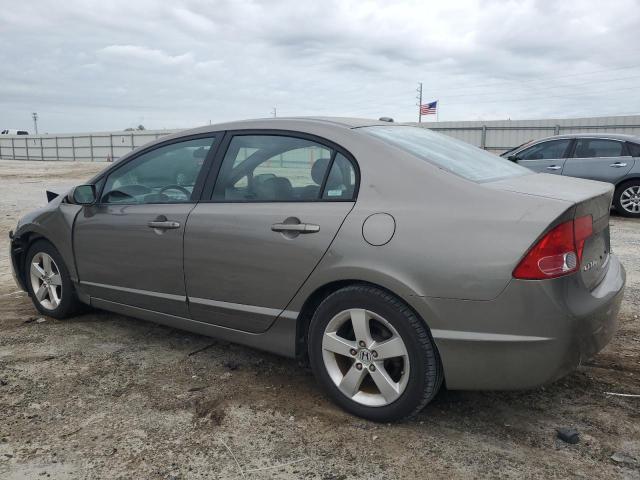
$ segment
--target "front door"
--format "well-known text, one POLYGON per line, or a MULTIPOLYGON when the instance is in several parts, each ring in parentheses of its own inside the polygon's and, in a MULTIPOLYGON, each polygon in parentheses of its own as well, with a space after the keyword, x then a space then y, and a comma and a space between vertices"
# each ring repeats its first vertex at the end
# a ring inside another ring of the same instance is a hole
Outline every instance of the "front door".
POLYGON ((102 186, 98 201, 95 205, 84 207, 77 217, 74 226, 74 247, 81 288, 92 297, 155 311, 188 317, 183 269, 183 235, 189 213, 194 207, 204 181, 204 165, 215 139, 210 136, 162 145, 145 152, 117 167, 98 183, 102 186))
POLYGON ((219 174, 209 202, 199 204, 190 214, 185 235, 185 275, 190 311, 193 319, 245 331, 258 332, 265 331, 282 312, 328 249, 343 221, 354 205, 357 182, 357 171, 352 160, 332 146, 307 138, 279 135, 243 135, 230 136, 225 154, 219 153, 219 174))
POLYGON ((567 159, 563 172, 564 175, 607 182, 615 184, 626 176, 634 164, 634 158, 630 155, 624 142, 618 140, 595 138, 578 138, 571 158, 567 159))
POLYGON ((536 144, 516 154, 517 163, 536 172, 541 173, 561 174, 565 163, 565 155, 571 142, 571 139, 557 139, 536 144))

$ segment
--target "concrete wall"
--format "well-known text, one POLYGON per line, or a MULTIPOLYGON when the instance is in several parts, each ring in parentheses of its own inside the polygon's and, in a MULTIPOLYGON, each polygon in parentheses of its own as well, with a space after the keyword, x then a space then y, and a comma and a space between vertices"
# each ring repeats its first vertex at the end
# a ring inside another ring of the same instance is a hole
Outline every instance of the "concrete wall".
MULTIPOLYGON (((556 134, 587 132, 610 133, 626 133, 640 136, 640 115, 633 116, 601 117, 566 119, 477 121, 437 122, 423 122, 419 126, 432 129, 494 152, 499 153, 528 141, 556 134)), ((33 160, 104 161, 118 158, 133 149, 177 130, 154 130, 155 131, 108 132, 50 135, 30 135, 26 136, 0 135, 0 159, 33 160)))
POLYGON ((119 132, 107 132, 49 135, 0 135, 0 158, 4 159, 27 160, 100 161, 114 160, 134 149, 158 138, 175 132, 178 130, 147 130, 143 131, 119 132))

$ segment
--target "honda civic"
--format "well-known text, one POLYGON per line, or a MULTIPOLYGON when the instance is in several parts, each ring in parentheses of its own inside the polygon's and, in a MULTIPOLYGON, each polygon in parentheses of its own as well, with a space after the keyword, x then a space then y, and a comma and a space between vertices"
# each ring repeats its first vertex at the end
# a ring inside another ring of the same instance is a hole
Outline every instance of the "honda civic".
POLYGON ((376 421, 398 420, 417 414, 444 385, 449 389, 526 389, 556 380, 602 349, 612 339, 625 284, 625 271, 610 248, 609 215, 614 187, 609 183, 538 173, 469 145, 420 127, 391 122, 340 118, 278 118, 213 125, 170 135, 132 151, 93 178, 21 219, 11 237, 11 258, 17 283, 30 295, 38 312, 56 318, 68 318, 85 305, 247 345, 285 356, 307 358, 319 383, 336 403, 353 414, 376 421))

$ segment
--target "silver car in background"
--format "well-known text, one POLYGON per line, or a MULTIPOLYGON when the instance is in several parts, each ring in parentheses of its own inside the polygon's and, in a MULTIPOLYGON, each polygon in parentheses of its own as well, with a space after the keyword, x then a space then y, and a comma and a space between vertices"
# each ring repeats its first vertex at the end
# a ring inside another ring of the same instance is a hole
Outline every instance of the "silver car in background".
POLYGON ((337 404, 357 415, 380 422, 406 418, 419 412, 445 383, 448 389, 510 389, 534 387, 561 377, 605 346, 613 336, 625 282, 625 270, 610 250, 609 215, 613 185, 535 172, 472 146, 422 128, 383 121, 330 118, 283 118, 219 124, 171 135, 133 151, 95 177, 21 219, 11 237, 11 256, 17 283, 28 292, 39 312, 61 319, 74 314, 83 304, 232 341, 291 357, 308 357, 318 380, 337 404))
POLYGON ((640 137, 620 134, 572 134, 568 135, 553 136, 525 144, 502 154, 506 158, 537 172, 576 177, 601 181, 613 184, 615 188, 613 203, 619 213, 624 216, 640 218, 640 137))

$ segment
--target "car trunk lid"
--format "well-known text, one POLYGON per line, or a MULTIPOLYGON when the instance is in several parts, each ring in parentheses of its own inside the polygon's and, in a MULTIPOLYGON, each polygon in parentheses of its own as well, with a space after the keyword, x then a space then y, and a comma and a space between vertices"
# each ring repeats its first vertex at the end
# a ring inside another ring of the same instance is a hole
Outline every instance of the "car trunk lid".
POLYGON ((582 258, 579 268, 580 275, 586 286, 590 289, 594 288, 604 277, 606 273, 608 265, 610 252, 610 236, 609 223, 610 209, 613 192, 607 192, 607 193, 588 199, 577 204, 575 211, 574 218, 578 218, 588 215, 592 215, 593 227, 593 233, 585 242, 582 258))
POLYGON ((567 177, 545 174, 536 174, 509 178, 486 184, 491 188, 565 201, 574 206, 572 217, 576 219, 586 216, 592 216, 593 232, 586 240, 583 251, 578 273, 587 288, 592 289, 603 279, 608 267, 610 251, 610 241, 609 224, 610 208, 614 190, 613 185, 606 183, 567 177))

